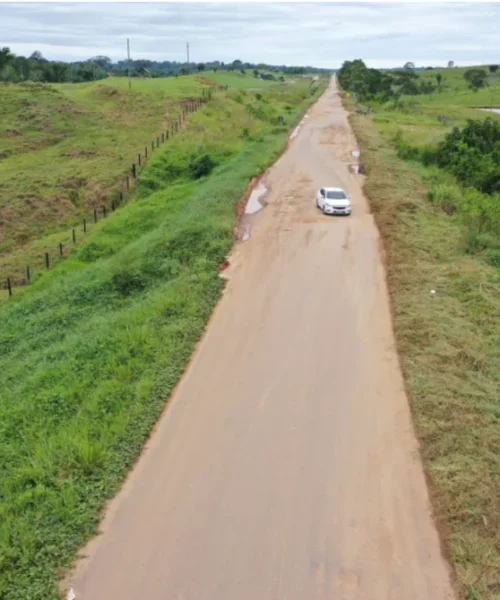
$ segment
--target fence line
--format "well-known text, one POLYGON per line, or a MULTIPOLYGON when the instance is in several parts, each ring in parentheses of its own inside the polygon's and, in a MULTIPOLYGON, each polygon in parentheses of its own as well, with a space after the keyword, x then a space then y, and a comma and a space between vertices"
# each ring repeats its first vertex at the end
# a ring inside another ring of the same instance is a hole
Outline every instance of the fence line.
MULTIPOLYGON (((156 143, 156 148, 173 137, 174 133, 178 132, 180 127, 189 114, 197 111, 212 98, 213 88, 202 88, 202 97, 191 101, 184 105, 178 117, 175 122, 159 135, 155 136, 151 142, 151 147, 150 154, 154 153, 156 143)), ((112 212, 119 208, 123 201, 127 199, 127 195, 123 190, 129 190, 131 186, 130 177, 135 181, 146 164, 148 157, 148 146, 146 145, 144 150, 144 154, 138 153, 136 163, 132 163, 129 176, 127 175, 122 185, 118 190, 117 198, 112 198, 110 207, 112 212)), ((22 279, 17 284, 12 280, 10 276, 6 278, 4 290, 6 289, 9 297, 12 297, 15 287, 23 287, 30 284, 33 275, 33 271, 28 264, 23 273, 22 279)), ((56 252, 56 256, 62 257, 72 251, 60 242, 56 252)), ((49 269, 51 265, 51 257, 49 252, 45 252, 44 261, 45 269, 49 269)), ((93 223, 99 222, 98 208, 94 205, 93 212, 93 223)), ((72 228, 71 239, 74 245, 77 241, 77 232, 75 227, 72 228)), ((101 207, 102 218, 105 219, 109 213, 104 203, 101 207)), ((88 222, 87 218, 83 218, 82 224, 84 235, 88 230, 88 222)), ((229 86, 214 86, 216 90, 227 90, 229 86)))

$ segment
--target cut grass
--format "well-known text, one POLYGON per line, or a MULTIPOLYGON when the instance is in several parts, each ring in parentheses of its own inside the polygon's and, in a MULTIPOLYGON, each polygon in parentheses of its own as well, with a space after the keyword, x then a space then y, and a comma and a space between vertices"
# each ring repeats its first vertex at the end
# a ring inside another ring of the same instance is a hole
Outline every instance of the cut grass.
MULTIPOLYGON (((59 597, 58 583, 75 557, 77 549, 96 531, 102 507, 117 489, 135 459, 200 336, 223 287, 218 268, 232 245, 236 205, 252 177, 262 172, 285 148, 288 127, 276 127, 243 104, 221 96, 189 119, 185 132, 155 154, 140 177, 137 198, 94 228, 83 246, 0 307, 0 540, 0 597, 4 600, 54 600, 59 597), (207 154, 218 164, 209 177, 193 181, 187 176, 190 159, 207 154)), ((306 85, 301 84, 285 91, 283 97, 272 95, 273 110, 283 113, 285 104, 290 106, 289 124, 296 123, 313 98, 306 85)))
POLYGON ((414 166, 401 160, 387 137, 380 133, 378 120, 354 114, 351 119, 361 150, 362 159, 367 175, 365 190, 371 202, 377 223, 385 243, 389 289, 391 293, 395 332, 424 462, 430 481, 435 516, 439 524, 463 594, 469 600, 500 599, 500 346, 498 339, 500 328, 500 271, 487 265, 482 259, 465 255, 463 240, 464 233, 457 220, 447 215, 428 200, 428 189, 424 180, 427 170, 421 166, 414 166), (438 290, 434 296, 429 293, 432 288, 438 290))

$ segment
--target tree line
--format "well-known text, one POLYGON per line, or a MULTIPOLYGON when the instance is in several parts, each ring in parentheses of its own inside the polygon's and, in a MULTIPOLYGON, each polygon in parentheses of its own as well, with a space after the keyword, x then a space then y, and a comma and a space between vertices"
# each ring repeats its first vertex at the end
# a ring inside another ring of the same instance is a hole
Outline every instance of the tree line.
MULTIPOLYGON (((419 76, 414 67, 413 63, 407 63, 403 68, 390 71, 383 71, 368 67, 360 58, 352 61, 345 61, 338 73, 338 80, 344 90, 355 94, 361 100, 371 100, 385 102, 393 97, 398 104, 403 95, 410 95, 429 94, 442 89, 443 77, 440 72, 435 74, 434 81, 419 76)), ((471 89, 476 91, 488 84, 488 72, 482 68, 471 68, 464 72, 464 78, 471 89)), ((491 74, 497 73, 498 65, 491 65, 487 68, 491 74)))
POLYGON ((214 61, 195 63, 168 61, 133 60, 129 61, 125 60, 114 62, 107 56, 96 56, 87 60, 75 62, 51 61, 44 58, 40 52, 36 51, 28 57, 14 55, 7 46, 0 50, 0 81, 16 83, 26 81, 55 83, 70 82, 82 82, 99 80, 111 76, 126 76, 130 73, 130 77, 165 77, 186 75, 192 73, 207 71, 238 71, 244 73, 250 71, 257 77, 264 79, 279 79, 280 74, 299 75, 312 72, 317 73, 331 73, 331 70, 300 66, 270 65, 262 63, 256 64, 235 60, 229 63, 214 61))

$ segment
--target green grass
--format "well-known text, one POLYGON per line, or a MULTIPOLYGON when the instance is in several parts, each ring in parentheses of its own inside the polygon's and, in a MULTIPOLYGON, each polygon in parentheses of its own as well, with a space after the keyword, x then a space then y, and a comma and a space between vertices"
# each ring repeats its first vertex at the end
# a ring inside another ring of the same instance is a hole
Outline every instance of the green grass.
POLYGON ((282 85, 281 82, 277 81, 262 80, 254 77, 252 71, 247 71, 245 75, 238 72, 216 71, 218 72, 208 72, 203 75, 220 85, 227 86, 234 88, 244 89, 259 88, 264 88, 274 87, 282 85))
POLYGON ((137 156, 152 139, 177 117, 184 99, 200 97, 203 84, 193 76, 176 78, 133 80, 131 94, 126 78, 115 78, 84 84, 0 84, 0 207, 0 271, 4 280, 9 275, 16 281, 27 263, 33 268, 40 268, 44 249, 53 250, 52 239, 42 240, 45 236, 61 231, 89 216, 92 206, 100 206, 122 187, 124 180, 137 156))
POLYGON ((136 198, 90 231, 84 245, 48 272, 40 273, 33 285, 16 291, 14 298, 0 305, 0 537, 0 597, 4 600, 58 599, 58 583, 73 560, 77 549, 95 532, 104 503, 117 491, 181 374, 223 288, 218 268, 232 246, 236 205, 252 177, 262 172, 285 148, 288 128, 296 123, 314 97, 303 82, 257 100, 252 93, 244 96, 221 95, 187 120, 186 130, 157 152, 141 175, 136 198), (217 163, 212 175, 194 182, 188 175, 193 159, 208 154, 217 163), (287 113, 287 124, 279 128, 272 120, 273 113, 287 113))
POLYGON ((424 79, 429 80, 434 84, 437 84, 436 77, 438 73, 442 76, 441 89, 430 95, 425 101, 428 104, 457 105, 468 107, 500 107, 500 70, 495 73, 490 73, 487 65, 482 67, 476 67, 482 69, 488 73, 488 86, 475 92, 470 90, 464 76, 465 72, 472 67, 465 67, 449 69, 439 69, 420 72, 419 76, 424 79))
MULTIPOLYGON (((467 600, 498 600, 500 596, 500 345, 500 270, 489 264, 486 255, 470 253, 467 235, 467 224, 453 211, 463 192, 451 175, 436 168, 403 161, 396 152, 393 135, 399 130, 407 142, 418 145, 438 139, 451 125, 436 124, 431 117, 435 99, 416 98, 417 104, 402 111, 375 108, 373 118, 353 115, 351 119, 361 150, 362 161, 367 175, 365 187, 385 244, 389 285, 392 302, 395 332, 424 462, 430 481, 434 512, 442 533, 446 550, 455 568, 459 587, 467 600), (430 295, 430 289, 438 290, 435 296, 430 295)), ((456 116, 458 121, 467 114, 460 96, 459 105, 440 103, 440 110, 456 116)), ((474 110, 475 117, 485 116, 474 110)))

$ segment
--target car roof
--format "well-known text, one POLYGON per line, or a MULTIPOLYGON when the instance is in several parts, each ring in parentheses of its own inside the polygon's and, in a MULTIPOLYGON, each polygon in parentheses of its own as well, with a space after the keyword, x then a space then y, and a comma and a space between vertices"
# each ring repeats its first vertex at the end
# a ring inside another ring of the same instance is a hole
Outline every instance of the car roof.
POLYGON ((337 187, 326 187, 322 188, 325 189, 327 191, 335 191, 340 192, 340 191, 344 192, 346 191, 341 188, 337 187))

